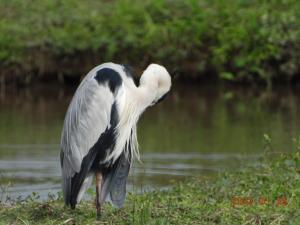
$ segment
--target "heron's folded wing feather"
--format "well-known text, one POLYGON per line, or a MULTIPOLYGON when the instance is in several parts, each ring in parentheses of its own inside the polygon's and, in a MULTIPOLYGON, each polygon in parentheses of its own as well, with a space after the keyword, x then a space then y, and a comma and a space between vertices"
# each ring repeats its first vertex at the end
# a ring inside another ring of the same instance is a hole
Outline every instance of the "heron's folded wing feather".
POLYGON ((72 177, 76 171, 77 174, 80 171, 82 160, 88 153, 91 148, 97 141, 100 136, 106 129, 110 127, 110 119, 111 109, 114 102, 114 95, 107 86, 98 84, 96 80, 88 76, 81 84, 77 90, 71 102, 66 115, 62 133, 61 146, 61 151, 63 155, 62 164, 63 173, 68 177, 72 177))
MULTIPOLYGON (((61 141, 61 162, 63 182, 63 188, 66 204, 70 204, 71 199, 76 199, 79 191, 84 180, 90 171, 94 162, 102 160, 106 155, 107 151, 113 144, 113 136, 117 122, 118 114, 117 110, 118 104, 118 96, 122 95, 123 91, 122 86, 122 80, 119 73, 116 69, 114 64, 103 64, 93 69, 83 80, 77 90, 70 104, 65 118, 61 141)), ((72 202, 76 205, 76 200, 72 202)))
POLYGON ((102 175, 104 175, 104 179, 101 192, 100 201, 100 202, 109 201, 116 207, 119 208, 123 206, 126 195, 126 188, 127 178, 128 176, 131 163, 131 159, 127 159, 127 158, 123 152, 111 169, 107 172, 102 175))

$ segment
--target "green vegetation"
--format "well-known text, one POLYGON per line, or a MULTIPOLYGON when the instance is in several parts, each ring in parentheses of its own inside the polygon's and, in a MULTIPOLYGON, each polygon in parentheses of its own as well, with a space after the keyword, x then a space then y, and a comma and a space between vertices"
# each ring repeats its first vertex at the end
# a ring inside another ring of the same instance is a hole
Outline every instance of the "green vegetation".
POLYGON ((16 203, 11 206, 1 205, 0 210, 0 224, 123 224, 134 224, 138 225, 145 224, 220 224, 224 225, 245 224, 300 224, 300 214, 299 210, 300 200, 300 152, 291 154, 279 156, 272 160, 266 157, 262 158, 260 163, 248 167, 244 170, 239 172, 222 173, 211 179, 195 179, 189 182, 176 184, 170 190, 149 192, 139 195, 129 194, 124 208, 117 210, 108 205, 104 205, 102 221, 96 223, 94 204, 90 202, 81 202, 74 211, 64 207, 61 198, 57 199, 50 198, 47 202, 39 203, 32 198, 23 203, 16 203))
POLYGON ((0 0, 0 70, 3 77, 8 80, 15 74, 19 74, 22 81, 27 82, 39 75, 51 74, 58 74, 59 80, 62 74, 77 75, 85 74, 92 66, 105 61, 127 62, 138 68, 142 68, 150 62, 159 62, 170 68, 175 67, 181 71, 187 79, 198 77, 209 78, 214 74, 221 78, 228 80, 254 82, 263 81, 269 84, 273 81, 279 80, 290 81, 300 74, 300 0, 282 0, 260 1, 237 0, 219 1, 191 0, 184 1, 150 0, 141 1, 133 0, 97 1, 88 0, 84 1, 70 0, 61 1, 57 0, 47 0, 43 1, 33 0, 0 0))

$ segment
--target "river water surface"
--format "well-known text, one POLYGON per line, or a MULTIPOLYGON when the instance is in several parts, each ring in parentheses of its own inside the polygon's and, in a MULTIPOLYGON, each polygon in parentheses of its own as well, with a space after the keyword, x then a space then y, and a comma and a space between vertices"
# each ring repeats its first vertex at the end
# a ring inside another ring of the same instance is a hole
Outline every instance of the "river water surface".
MULTIPOLYGON (((135 163, 131 172, 128 184, 128 189, 135 192, 160 188, 167 188, 173 183, 196 176, 203 177, 214 175, 219 171, 240 170, 245 163, 254 163, 264 150, 263 134, 267 134, 271 137, 274 151, 281 152, 292 151, 296 148, 292 139, 299 136, 300 126, 300 96, 297 90, 276 88, 272 91, 256 90, 245 88, 237 88, 194 85, 174 85, 172 93, 161 103, 154 107, 148 109, 141 118, 138 127, 138 134, 142 163, 135 163)), ((26 197, 35 191, 43 199, 47 197, 49 193, 57 193, 60 189, 59 143, 61 130, 65 113, 75 89, 70 87, 41 86, 28 89, 8 91, 0 96, 0 196, 3 200, 8 194, 11 198, 26 197)))

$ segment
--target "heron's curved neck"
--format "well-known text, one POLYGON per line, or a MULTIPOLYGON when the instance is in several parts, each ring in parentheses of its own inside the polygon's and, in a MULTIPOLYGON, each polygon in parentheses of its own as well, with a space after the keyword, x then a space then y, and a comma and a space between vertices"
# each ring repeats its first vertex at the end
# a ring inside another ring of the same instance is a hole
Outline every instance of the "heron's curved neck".
POLYGON ((155 85, 154 85, 150 83, 147 84, 143 83, 144 84, 140 84, 140 85, 136 90, 136 95, 138 95, 134 97, 136 97, 138 101, 137 104, 139 104, 139 106, 143 108, 143 110, 152 104, 156 97, 156 89, 155 85))

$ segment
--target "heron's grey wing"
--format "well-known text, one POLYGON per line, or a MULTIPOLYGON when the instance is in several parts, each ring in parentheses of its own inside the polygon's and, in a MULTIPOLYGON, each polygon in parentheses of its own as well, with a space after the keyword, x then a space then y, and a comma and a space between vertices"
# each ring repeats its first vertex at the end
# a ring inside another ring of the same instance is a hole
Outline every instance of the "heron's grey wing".
POLYGON ((111 169, 110 169, 105 173, 103 173, 103 175, 104 181, 103 181, 100 199, 101 202, 108 201, 110 201, 114 206, 119 208, 123 206, 126 195, 126 183, 130 168, 131 160, 126 157, 124 152, 123 152, 111 169))
POLYGON ((101 68, 96 71, 92 70, 81 83, 76 92, 71 102, 66 115, 62 133, 61 146, 61 161, 63 181, 63 188, 66 204, 70 204, 70 199, 77 197, 79 190, 74 190, 74 186, 79 189, 85 178, 88 174, 93 162, 96 157, 95 153, 99 152, 99 148, 104 155, 105 151, 113 143, 108 143, 114 138, 110 137, 113 133, 111 123, 111 118, 112 108, 116 106, 116 91, 121 84, 119 74, 107 68, 101 68), (73 186, 74 182, 79 184, 73 186))

